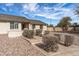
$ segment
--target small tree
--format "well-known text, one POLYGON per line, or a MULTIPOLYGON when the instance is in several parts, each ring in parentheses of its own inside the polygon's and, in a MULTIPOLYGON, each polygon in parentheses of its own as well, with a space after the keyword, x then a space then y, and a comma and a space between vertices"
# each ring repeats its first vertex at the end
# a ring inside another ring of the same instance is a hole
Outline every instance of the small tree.
POLYGON ((69 17, 63 17, 59 23, 57 25, 58 27, 62 27, 62 29, 67 31, 69 24, 70 26, 70 21, 73 20, 69 17))

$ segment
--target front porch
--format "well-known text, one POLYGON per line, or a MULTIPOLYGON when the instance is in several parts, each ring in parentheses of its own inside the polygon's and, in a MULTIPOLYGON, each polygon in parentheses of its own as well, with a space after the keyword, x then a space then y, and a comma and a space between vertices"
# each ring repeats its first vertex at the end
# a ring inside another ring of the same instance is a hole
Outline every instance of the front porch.
POLYGON ((29 23, 27 22, 23 22, 22 25, 22 30, 25 28, 29 29, 29 23))

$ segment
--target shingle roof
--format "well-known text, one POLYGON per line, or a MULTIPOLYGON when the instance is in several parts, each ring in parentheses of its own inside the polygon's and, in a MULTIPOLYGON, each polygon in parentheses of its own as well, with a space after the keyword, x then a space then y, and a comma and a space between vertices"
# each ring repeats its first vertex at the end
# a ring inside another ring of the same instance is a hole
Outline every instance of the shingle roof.
POLYGON ((32 24, 37 24, 41 25, 45 25, 47 24, 43 22, 38 20, 31 20, 21 16, 17 16, 5 14, 0 14, 0 21, 10 21, 23 22, 30 22, 32 24))
POLYGON ((45 25, 47 24, 39 20, 30 20, 29 19, 30 23, 34 24, 45 25))
POLYGON ((0 21, 11 21, 24 22, 29 22, 27 18, 21 16, 17 16, 4 14, 0 14, 0 21))

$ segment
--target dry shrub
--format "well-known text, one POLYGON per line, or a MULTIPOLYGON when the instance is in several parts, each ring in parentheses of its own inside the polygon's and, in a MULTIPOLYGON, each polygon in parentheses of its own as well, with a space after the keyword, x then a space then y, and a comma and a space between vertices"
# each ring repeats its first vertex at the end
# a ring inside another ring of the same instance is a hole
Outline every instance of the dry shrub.
POLYGON ((23 32, 23 36, 27 37, 28 38, 33 38, 34 32, 33 30, 24 30, 23 32))
POLYGON ((54 34, 58 39, 60 44, 61 37, 61 34, 54 34))
POLYGON ((52 51, 56 52, 57 51, 59 47, 58 46, 58 40, 56 36, 52 35, 47 34, 49 35, 44 35, 42 40, 45 46, 45 49, 48 51, 52 51))
POLYGON ((65 35, 65 39, 64 43, 66 47, 67 45, 67 47, 72 45, 73 43, 74 37, 69 35, 65 35))
POLYGON ((38 36, 42 36, 42 29, 36 29, 36 35, 38 36))

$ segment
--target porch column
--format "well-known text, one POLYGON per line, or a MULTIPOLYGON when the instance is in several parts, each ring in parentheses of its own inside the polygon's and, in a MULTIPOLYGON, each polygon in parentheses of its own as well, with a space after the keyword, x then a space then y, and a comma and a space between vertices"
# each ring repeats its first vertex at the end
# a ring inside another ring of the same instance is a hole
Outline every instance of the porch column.
POLYGON ((29 30, 32 30, 32 24, 29 24, 29 30))
POLYGON ((43 25, 43 30, 47 30, 47 26, 43 25))

